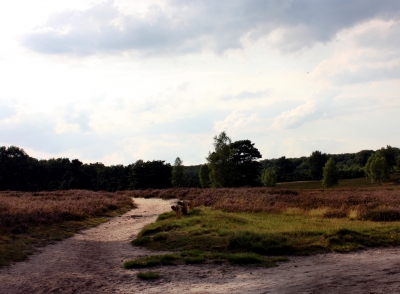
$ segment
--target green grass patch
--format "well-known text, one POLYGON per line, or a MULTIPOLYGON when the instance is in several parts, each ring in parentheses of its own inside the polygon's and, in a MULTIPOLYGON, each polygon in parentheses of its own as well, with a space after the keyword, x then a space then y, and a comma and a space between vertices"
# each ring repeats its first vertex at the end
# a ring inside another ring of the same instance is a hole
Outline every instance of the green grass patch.
MULTIPOLYGON (((289 213, 277 213, 273 214, 259 213, 231 213, 209 208, 197 208, 194 213, 177 220, 173 214, 165 214, 155 222, 144 227, 136 239, 132 241, 132 245, 143 246, 155 250, 216 252, 226 254, 252 254, 272 256, 285 255, 305 255, 320 252, 329 252, 334 251, 345 252, 366 247, 387 246, 393 246, 400 245, 400 222, 380 222, 345 218, 325 218, 323 214, 302 212, 301 210, 289 213)), ((189 256, 186 263, 200 263, 210 258, 204 255, 189 256)), ((256 255, 250 255, 245 258, 254 258, 256 264, 256 255)))
POLYGON ((123 265, 125 269, 138 269, 166 265, 172 266, 184 264, 220 263, 227 262, 237 265, 251 265, 267 267, 276 266, 276 262, 281 262, 289 260, 284 257, 278 257, 272 258, 253 253, 233 253, 211 252, 207 252, 196 250, 192 250, 190 251, 183 251, 179 253, 147 256, 133 260, 126 261, 123 265))
POLYGON ((145 268, 157 266, 162 265, 175 265, 177 261, 181 259, 181 256, 178 254, 166 254, 162 255, 158 255, 148 256, 128 261, 124 263, 124 267, 127 269, 134 268, 145 268))
POLYGON ((140 272, 136 274, 139 279, 146 280, 152 280, 160 278, 160 277, 159 273, 155 272, 140 272))

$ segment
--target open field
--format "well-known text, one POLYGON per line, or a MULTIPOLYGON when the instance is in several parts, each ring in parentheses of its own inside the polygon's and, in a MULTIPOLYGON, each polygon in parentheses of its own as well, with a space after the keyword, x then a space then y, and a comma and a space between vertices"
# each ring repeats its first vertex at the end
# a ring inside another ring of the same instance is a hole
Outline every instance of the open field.
POLYGON ((155 223, 147 225, 132 243, 137 246, 143 246, 156 250, 215 252, 227 254, 252 253, 264 256, 279 255, 303 255, 326 252, 346 252, 363 248, 385 246, 400 246, 400 188, 396 180, 383 186, 364 188, 309 189, 260 188, 192 189, 181 189, 134 191, 135 195, 147 198, 152 197, 170 198, 174 195, 181 199, 194 199, 197 208, 178 221, 173 212, 162 214, 155 223))
MULTIPOLYGON (((400 186, 400 174, 399 173, 395 174, 392 174, 389 181, 380 186, 376 183, 371 183, 370 179, 364 178, 346 179, 342 179, 339 181, 339 185, 335 186, 330 189, 356 188, 386 188, 390 187, 395 188, 400 186)), ((322 188, 321 181, 301 181, 299 182, 287 182, 277 183, 277 187, 281 188, 292 189, 318 189, 322 188)))
POLYGON ((71 236, 77 231, 86 228, 94 226, 106 221, 107 217, 114 216, 129 210, 133 207, 132 198, 124 193, 95 192, 79 190, 71 190, 67 191, 47 192, 37 192, 33 193, 23 192, 0 192, 0 266, 8 265, 11 261, 19 261, 24 259, 33 252, 34 248, 40 246, 44 246, 56 240, 60 240, 71 236))
MULTIPOLYGON (((135 199, 137 208, 119 217, 112 218, 97 227, 82 231, 67 239, 44 248, 39 248, 28 260, 16 263, 0 270, 0 293, 96 293, 176 293, 177 289, 184 293, 340 293, 400 293, 400 284, 398 277, 400 270, 400 248, 379 248, 343 254, 339 253, 320 254, 309 256, 290 256, 289 261, 280 263, 278 267, 267 268, 262 266, 233 266, 228 263, 199 263, 199 258, 194 256, 189 259, 187 255, 180 265, 172 266, 156 266, 149 269, 136 269, 126 270, 121 265, 126 261, 134 259, 138 260, 155 255, 161 255, 166 252, 154 252, 141 247, 132 247, 130 242, 146 224, 155 221, 157 216, 170 209, 172 202, 154 198, 146 199, 135 199), (159 277, 153 281, 143 280, 137 276, 141 273, 148 275, 150 271, 159 277)), ((248 259, 256 255, 239 255, 235 263, 248 259)), ((164 257, 161 262, 169 259, 164 257)))

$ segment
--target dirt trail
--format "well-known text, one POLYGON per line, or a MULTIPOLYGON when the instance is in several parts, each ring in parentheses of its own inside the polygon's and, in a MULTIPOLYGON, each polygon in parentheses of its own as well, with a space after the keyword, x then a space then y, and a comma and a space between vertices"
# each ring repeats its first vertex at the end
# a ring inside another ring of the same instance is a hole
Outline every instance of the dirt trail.
POLYGON ((162 267, 151 269, 160 273, 162 278, 153 282, 142 281, 136 278, 137 271, 122 269, 123 261, 154 253, 141 248, 131 247, 130 242, 144 225, 155 220, 158 214, 170 210, 171 202, 158 199, 134 199, 139 207, 98 227, 83 231, 71 238, 42 249, 30 257, 28 261, 17 263, 8 268, 0 270, 0 293, 177 293, 400 293, 400 248, 375 249, 348 254, 330 254, 307 257, 291 257, 289 262, 282 263, 276 268, 265 269, 252 267, 247 268, 224 265, 185 265, 173 267, 162 267))

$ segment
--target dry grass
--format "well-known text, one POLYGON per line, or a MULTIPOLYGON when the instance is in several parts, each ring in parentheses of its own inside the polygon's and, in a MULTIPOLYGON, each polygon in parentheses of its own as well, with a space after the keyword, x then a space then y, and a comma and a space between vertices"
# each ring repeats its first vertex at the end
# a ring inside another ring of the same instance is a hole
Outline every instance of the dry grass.
POLYGON ((197 208, 177 221, 173 212, 160 215, 157 222, 147 225, 132 244, 158 250, 199 250, 225 253, 229 252, 238 253, 249 252, 266 255, 307 254, 334 251, 346 252, 366 247, 387 246, 400 246, 400 185, 395 180, 380 187, 362 186, 362 181, 358 180, 346 181, 347 187, 331 189, 248 188, 200 189, 179 189, 135 191, 135 197, 149 197, 193 199, 197 208))
POLYGON ((133 207, 133 203, 130 196, 125 193, 95 192, 83 190, 70 190, 68 191, 42 192, 29 193, 31 192, 14 192, 12 191, 0 192, 0 266, 6 265, 13 261, 24 260, 26 256, 32 252, 35 246, 43 246, 54 240, 60 240, 64 238, 72 236, 75 231, 93 226, 105 221, 107 217, 111 216, 127 211, 133 207))
POLYGON ((131 206, 132 200, 124 194, 117 194, 106 192, 95 192, 83 190, 70 190, 68 191, 44 192, 14 192, 10 191, 4 192, 0 192, 0 231, 20 232, 32 225, 49 224, 61 221, 72 220, 81 220, 89 217, 102 216, 106 212, 115 210, 124 206, 131 206))
POLYGON ((230 212, 273 213, 302 214, 317 215, 332 218, 339 218, 348 217, 352 219, 368 219, 376 221, 391 221, 400 220, 400 186, 386 186, 377 188, 352 188, 330 189, 292 189, 270 188, 235 188, 213 189, 178 189, 134 191, 134 197, 153 197, 168 198, 195 199, 195 206, 205 206, 230 212))

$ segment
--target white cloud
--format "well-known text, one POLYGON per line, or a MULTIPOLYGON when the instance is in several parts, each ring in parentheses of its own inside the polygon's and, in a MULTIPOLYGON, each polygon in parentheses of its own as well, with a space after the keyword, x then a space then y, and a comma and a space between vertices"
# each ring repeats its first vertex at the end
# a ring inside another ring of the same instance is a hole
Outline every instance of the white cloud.
POLYGON ((214 130, 218 133, 225 131, 229 134, 232 134, 232 136, 241 134, 242 133, 250 133, 260 129, 265 129, 265 120, 259 118, 258 114, 256 113, 251 114, 247 115, 238 111, 234 111, 223 119, 224 120, 219 120, 215 122, 214 126, 214 130))
POLYGON ((345 32, 339 34, 338 41, 334 55, 323 61, 318 65, 312 73, 313 77, 329 80, 333 85, 343 85, 395 79, 400 79, 400 53, 397 48, 400 44, 398 36, 400 33, 400 22, 394 21, 371 20, 363 23, 345 32))
POLYGON ((315 117, 317 111, 317 107, 315 101, 310 101, 293 109, 288 111, 283 112, 282 114, 275 118, 272 124, 271 128, 275 130, 282 130, 282 129, 298 127, 315 117))
POLYGON ((76 124, 69 124, 65 121, 60 119, 54 129, 56 134, 73 133, 77 133, 81 131, 79 124, 75 123, 76 124))
POLYGON ((330 90, 326 89, 310 97, 308 101, 290 110, 282 112, 279 116, 275 117, 271 126, 271 130, 277 130, 290 129, 297 128, 308 122, 330 117, 333 112, 334 114, 335 106, 333 103, 334 99, 338 94, 338 92, 334 90, 330 90))

